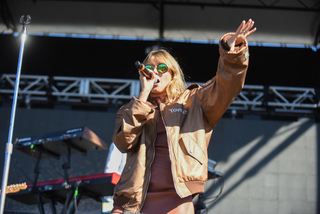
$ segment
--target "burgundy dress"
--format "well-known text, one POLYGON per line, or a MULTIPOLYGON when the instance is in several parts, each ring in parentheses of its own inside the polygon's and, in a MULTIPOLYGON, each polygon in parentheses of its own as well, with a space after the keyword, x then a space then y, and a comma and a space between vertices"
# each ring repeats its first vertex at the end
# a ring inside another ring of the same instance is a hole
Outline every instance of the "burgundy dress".
MULTIPOLYGON (((158 127, 157 138, 155 144, 155 157, 151 169, 151 178, 146 197, 145 201, 141 210, 141 214, 194 214, 194 209, 192 201, 192 195, 185 198, 180 198, 178 194, 176 193, 173 181, 171 169, 171 162, 170 160, 168 146, 166 133, 162 118, 160 118, 158 127)), ((121 213, 120 208, 116 205, 112 211, 121 213)))

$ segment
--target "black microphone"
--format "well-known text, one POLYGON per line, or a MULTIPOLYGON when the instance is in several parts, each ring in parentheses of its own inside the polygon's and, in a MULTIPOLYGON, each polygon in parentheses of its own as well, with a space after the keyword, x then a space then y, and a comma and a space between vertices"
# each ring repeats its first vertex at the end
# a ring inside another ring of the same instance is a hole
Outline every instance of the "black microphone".
POLYGON ((144 74, 143 75, 147 77, 147 79, 151 79, 151 75, 150 71, 146 68, 144 64, 143 64, 138 61, 137 62, 136 60, 135 65, 139 71, 140 71, 144 74))
MULTIPOLYGON (((138 70, 142 72, 144 76, 146 76, 147 79, 151 79, 151 74, 149 70, 149 69, 146 68, 144 64, 143 64, 138 61, 135 62, 135 66, 136 66, 138 70)), ((157 75, 156 77, 155 75, 154 83, 157 83, 158 79, 157 75)))

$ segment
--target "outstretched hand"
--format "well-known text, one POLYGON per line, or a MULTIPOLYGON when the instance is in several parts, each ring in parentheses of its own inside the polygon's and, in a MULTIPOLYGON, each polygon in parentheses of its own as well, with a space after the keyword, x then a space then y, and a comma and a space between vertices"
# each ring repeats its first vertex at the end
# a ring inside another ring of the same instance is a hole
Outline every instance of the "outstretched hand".
POLYGON ((234 47, 239 44, 243 42, 249 36, 257 30, 257 28, 252 28, 254 24, 254 21, 251 19, 250 18, 246 24, 246 21, 242 21, 242 22, 238 28, 234 35, 227 40, 227 43, 230 48, 230 51, 234 51, 234 47))

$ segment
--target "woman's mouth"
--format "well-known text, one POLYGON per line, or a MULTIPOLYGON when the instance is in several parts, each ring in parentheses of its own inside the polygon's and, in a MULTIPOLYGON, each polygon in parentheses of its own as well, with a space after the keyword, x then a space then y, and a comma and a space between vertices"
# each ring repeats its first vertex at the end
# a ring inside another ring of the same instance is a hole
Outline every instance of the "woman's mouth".
POLYGON ((156 77, 154 83, 154 84, 158 84, 160 82, 158 77, 156 77))

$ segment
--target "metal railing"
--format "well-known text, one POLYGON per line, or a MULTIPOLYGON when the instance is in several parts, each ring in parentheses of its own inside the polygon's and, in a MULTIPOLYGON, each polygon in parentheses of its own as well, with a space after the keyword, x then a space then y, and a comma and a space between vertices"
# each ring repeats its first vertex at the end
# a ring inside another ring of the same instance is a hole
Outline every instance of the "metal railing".
MULTIPOLYGON (((41 101, 44 102, 49 100, 49 98, 54 98, 55 102, 68 103, 83 103, 83 102, 95 104, 114 104, 118 105, 123 103, 123 100, 130 100, 134 96, 139 95, 140 85, 139 81, 133 80, 118 79, 96 78, 68 77, 54 76, 55 77, 30 75, 21 75, 20 80, 19 96, 18 99, 23 100, 28 106, 33 102, 37 102, 41 101)), ((15 75, 9 74, 3 74, 1 78, 0 89, 0 94, 5 94, 12 95, 15 82, 15 75)))
MULTIPOLYGON (((117 107, 129 101, 133 96, 138 97, 140 90, 140 84, 139 80, 118 79, 96 78, 70 77, 55 76, 21 75, 20 80, 19 94, 18 99, 30 107, 33 103, 53 101, 59 103, 78 105, 84 104, 113 106, 117 107)), ((320 104, 314 88, 284 87, 276 86, 244 85, 244 88, 228 109, 229 112, 240 114, 272 114, 296 116, 316 117, 319 111, 320 104)), ((16 75, 10 74, 2 74, 0 82, 0 95, 5 99, 12 99, 16 75)))

